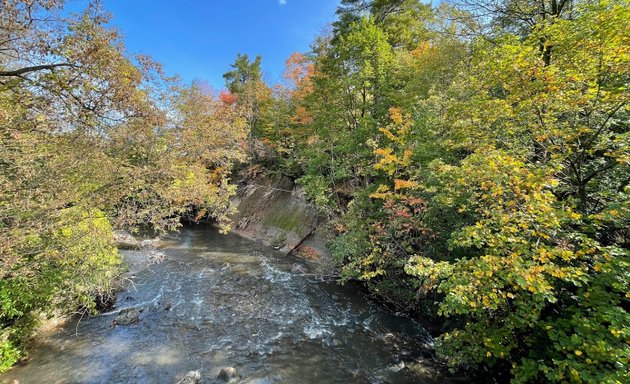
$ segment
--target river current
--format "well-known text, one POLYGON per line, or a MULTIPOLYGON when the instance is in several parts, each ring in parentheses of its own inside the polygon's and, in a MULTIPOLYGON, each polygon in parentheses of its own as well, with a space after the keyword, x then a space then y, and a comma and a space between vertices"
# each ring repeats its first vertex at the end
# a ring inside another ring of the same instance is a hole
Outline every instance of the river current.
POLYGON ((0 376, 0 383, 176 383, 187 371, 200 370, 204 383, 215 383, 222 367, 234 367, 241 377, 234 382, 255 384, 272 383, 404 383, 448 383, 447 379, 437 374, 430 356, 433 339, 420 324, 408 318, 395 316, 367 298, 356 287, 342 286, 312 274, 291 274, 291 265, 299 262, 312 269, 307 263, 234 235, 221 235, 211 228, 184 228, 161 245, 157 250, 123 251, 127 261, 142 258, 144 252, 158 253, 160 262, 149 265, 131 276, 125 290, 119 293, 115 309, 95 317, 74 320, 40 337, 28 361, 0 376), (113 325, 113 319, 126 307, 141 310, 139 322, 128 325, 113 325))

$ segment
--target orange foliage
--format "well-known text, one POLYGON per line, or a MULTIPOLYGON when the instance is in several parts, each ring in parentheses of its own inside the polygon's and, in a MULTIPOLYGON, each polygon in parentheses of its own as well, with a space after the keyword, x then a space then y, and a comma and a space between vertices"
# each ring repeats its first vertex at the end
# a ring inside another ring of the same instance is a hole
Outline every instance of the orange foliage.
POLYGON ((295 113, 291 118, 292 123, 303 125, 309 124, 312 120, 312 118, 309 114, 306 108, 302 106, 297 106, 296 109, 295 113))
POLYGON ((236 96, 232 94, 229 90, 222 90, 219 96, 220 101, 225 105, 231 105, 235 103, 236 101, 236 96))
POLYGON ((299 105, 302 100, 313 91, 312 77, 313 77, 315 70, 314 64, 305 56, 299 52, 295 52, 285 61, 285 68, 283 76, 288 83, 291 89, 291 97, 295 102, 297 106, 295 114, 291 117, 292 123, 304 125, 310 123, 312 118, 304 107, 299 105))
POLYGON ((313 248, 309 246, 302 246, 299 251, 299 256, 303 257, 304 258, 312 260, 316 260, 320 259, 321 255, 320 252, 313 248))
POLYGON ((398 179, 394 179, 394 189, 396 190, 407 189, 411 189, 417 187, 418 185, 416 182, 412 181, 398 179))
POLYGON ((299 52, 294 52, 285 62, 285 69, 283 75, 284 79, 292 85, 295 89, 302 88, 310 82, 310 78, 314 71, 314 65, 309 60, 309 59, 299 52))

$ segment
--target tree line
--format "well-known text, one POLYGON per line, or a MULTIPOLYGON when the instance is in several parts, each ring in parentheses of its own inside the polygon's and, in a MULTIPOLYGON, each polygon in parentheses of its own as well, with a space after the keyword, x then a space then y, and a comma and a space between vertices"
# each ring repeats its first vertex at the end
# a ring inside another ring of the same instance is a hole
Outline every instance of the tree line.
POLYGON ((309 53, 292 55, 287 62, 284 85, 269 88, 258 80, 248 83, 258 92, 229 88, 240 100, 257 106, 250 111, 258 117, 249 121, 254 140, 250 150, 254 164, 296 180, 329 219, 337 235, 331 250, 342 271, 342 281, 363 280, 373 293, 399 308, 440 324, 436 351, 453 369, 490 370, 500 379, 519 383, 534 382, 619 383, 629 381, 628 251, 629 221, 628 83, 630 9, 626 0, 515 0, 451 1, 434 7, 417 0, 342 0, 331 30, 316 38, 309 53))
POLYGON ((122 262, 114 241, 113 228, 150 228, 160 232, 175 229, 183 216, 193 219, 214 218, 226 231, 229 225, 230 199, 237 189, 229 180, 232 167, 246 159, 244 141, 247 134, 245 115, 236 104, 221 99, 201 81, 188 86, 165 75, 159 64, 144 56, 131 57, 126 51, 121 36, 108 25, 110 16, 95 1, 79 14, 64 13, 62 0, 5 0, 0 3, 0 371, 7 369, 26 353, 29 337, 43 319, 54 316, 95 311, 109 300, 122 270, 122 262))

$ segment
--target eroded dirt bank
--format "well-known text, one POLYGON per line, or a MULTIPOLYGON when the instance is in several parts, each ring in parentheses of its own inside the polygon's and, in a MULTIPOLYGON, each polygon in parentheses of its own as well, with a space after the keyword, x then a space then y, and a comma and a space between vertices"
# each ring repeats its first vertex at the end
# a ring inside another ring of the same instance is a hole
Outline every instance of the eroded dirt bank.
POLYGON ((243 183, 239 189, 238 195, 233 201, 239 212, 234 216, 234 232, 244 237, 272 247, 285 254, 290 254, 316 262, 322 270, 332 271, 333 267, 330 252, 326 246, 331 237, 326 227, 326 219, 317 210, 314 205, 308 202, 302 187, 293 183, 290 179, 283 177, 272 178, 260 176, 243 183))

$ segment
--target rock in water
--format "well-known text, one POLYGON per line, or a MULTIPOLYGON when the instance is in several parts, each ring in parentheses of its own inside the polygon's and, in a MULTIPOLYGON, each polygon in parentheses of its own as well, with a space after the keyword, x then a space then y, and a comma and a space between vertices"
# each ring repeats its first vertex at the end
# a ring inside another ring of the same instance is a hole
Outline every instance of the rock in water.
POLYGON ((113 321, 115 325, 127 325, 135 323, 139 321, 141 310, 134 308, 128 308, 120 311, 117 317, 113 321))
POLYGON ((268 378, 255 378, 253 379, 249 380, 244 384, 273 384, 273 381, 268 378))
POLYGON ((201 382, 201 374, 199 370, 195 370, 197 371, 189 371, 182 379, 177 382, 177 384, 197 384, 201 382))
POLYGON ((304 265, 297 263, 296 263, 292 265, 291 269, 291 273, 296 274, 307 274, 308 272, 308 271, 304 265))
POLYGON ((136 239, 129 233, 122 231, 124 232, 117 232, 114 237, 118 248, 124 250, 137 250, 141 248, 140 242, 136 239))
POLYGON ((232 367, 228 367, 226 368, 222 368, 218 376, 218 379, 226 383, 238 378, 239 377, 238 373, 236 369, 232 367))

